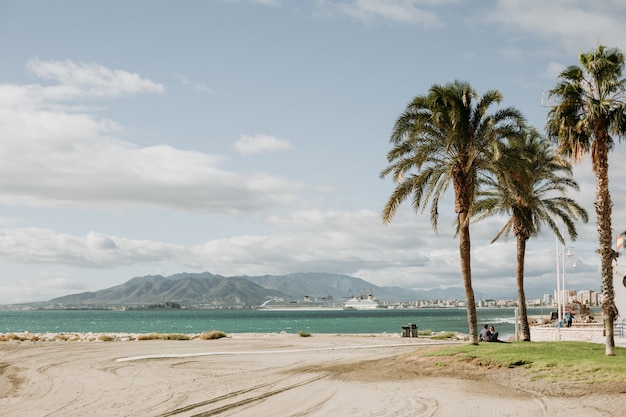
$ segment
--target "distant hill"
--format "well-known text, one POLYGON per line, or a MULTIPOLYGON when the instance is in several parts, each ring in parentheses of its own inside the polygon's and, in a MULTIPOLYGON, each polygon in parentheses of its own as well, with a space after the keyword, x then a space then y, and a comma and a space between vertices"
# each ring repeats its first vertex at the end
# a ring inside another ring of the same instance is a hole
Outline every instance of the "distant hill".
MULTIPOLYGON (((123 284, 93 292, 87 292, 58 297, 41 304, 77 307, 110 306, 136 306, 163 305, 167 303, 175 303, 185 306, 193 306, 203 308, 257 306, 271 298, 281 298, 285 300, 300 300, 307 296, 313 299, 325 297, 340 301, 353 295, 373 293, 378 299, 388 302, 411 301, 436 298, 447 298, 439 291, 418 291, 394 287, 380 287, 362 279, 346 275, 326 273, 297 273, 285 275, 241 276, 226 277, 205 272, 201 273, 182 273, 169 276, 153 275, 133 278, 123 284)), ((462 288, 446 290, 449 296, 463 298, 462 288)))
POLYGON ((245 278, 265 288, 278 290, 291 295, 295 298, 300 299, 305 296, 315 298, 332 296, 336 300, 362 294, 368 295, 371 293, 379 299, 387 302, 411 301, 419 299, 423 296, 422 292, 396 287, 381 287, 359 278, 341 274, 321 273, 296 273, 280 276, 269 275, 248 277, 245 278))
POLYGON ((213 275, 209 273, 199 274, 180 274, 169 277, 165 277, 158 275, 152 276, 136 277, 120 285, 94 292, 88 292, 64 296, 49 300, 48 304, 75 306, 139 306, 164 304, 168 302, 175 302, 185 306, 198 305, 205 307, 257 305, 269 298, 287 296, 281 292, 264 288, 246 279, 213 275))

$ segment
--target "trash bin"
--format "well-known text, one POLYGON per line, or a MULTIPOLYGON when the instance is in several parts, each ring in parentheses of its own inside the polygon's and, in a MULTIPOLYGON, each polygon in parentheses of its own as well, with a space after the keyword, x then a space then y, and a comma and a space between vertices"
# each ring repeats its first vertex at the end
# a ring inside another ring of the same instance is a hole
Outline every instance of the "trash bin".
POLYGON ((418 326, 415 324, 410 324, 411 332, 411 337, 413 337, 417 338, 418 336, 418 326))
POLYGON ((410 331, 410 326, 402 326, 402 337, 409 337, 411 336, 410 331))

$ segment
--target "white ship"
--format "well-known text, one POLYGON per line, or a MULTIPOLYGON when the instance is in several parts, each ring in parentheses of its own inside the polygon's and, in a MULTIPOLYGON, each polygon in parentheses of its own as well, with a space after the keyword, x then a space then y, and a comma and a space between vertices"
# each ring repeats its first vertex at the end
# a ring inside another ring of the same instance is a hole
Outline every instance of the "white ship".
POLYGON ((336 306, 332 303, 332 299, 312 300, 310 297, 306 296, 301 300, 285 300, 281 298, 277 298, 266 301, 259 306, 258 309, 281 311, 289 311, 298 310, 302 311, 309 310, 341 310, 341 308, 336 306))
POLYGON ((376 309, 385 308, 385 306, 370 293, 368 296, 362 295, 353 297, 344 303, 344 310, 372 310, 376 309))

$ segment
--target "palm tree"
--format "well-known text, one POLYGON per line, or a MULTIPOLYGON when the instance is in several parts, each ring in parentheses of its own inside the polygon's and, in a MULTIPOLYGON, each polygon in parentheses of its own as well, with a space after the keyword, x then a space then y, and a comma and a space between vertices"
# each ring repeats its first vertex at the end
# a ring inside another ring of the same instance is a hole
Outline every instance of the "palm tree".
POLYGON ((571 189, 578 191, 578 185, 572 177, 572 169, 569 163, 555 156, 550 144, 544 141, 535 129, 529 128, 520 135, 509 137, 508 143, 497 160, 499 168, 494 175, 485 179, 485 188, 479 192, 475 210, 477 220, 493 215, 509 215, 507 221, 493 239, 492 243, 502 236, 508 237, 512 231, 516 238, 517 247, 516 256, 516 279, 522 336, 522 341, 530 341, 530 330, 527 313, 524 286, 524 276, 525 256, 527 241, 540 233, 542 224, 546 224, 553 230, 560 240, 564 241, 555 218, 560 219, 566 227, 571 238, 575 240, 577 234, 573 219, 581 218, 586 222, 588 218, 587 212, 573 200, 566 197, 566 190, 571 189))
POLYGON ((385 224, 391 221, 401 203, 411 196, 414 209, 424 211, 431 201, 430 218, 433 229, 437 233, 438 209, 439 200, 453 183, 457 233, 459 240, 461 273, 464 286, 471 343, 478 344, 478 335, 476 309, 471 277, 470 252, 470 221, 480 177, 487 174, 493 167, 494 156, 502 140, 518 131, 524 121, 520 112, 513 108, 507 108, 488 114, 489 107, 502 101, 502 96, 497 90, 490 90, 480 98, 467 82, 457 81, 443 85, 433 85, 426 96, 416 96, 395 123, 390 140, 393 146, 387 155, 389 166, 380 173, 381 179, 390 174, 396 186, 383 210, 382 216, 385 224))
POLYGON ((602 308, 606 333, 606 355, 615 356, 614 321, 618 313, 615 303, 615 297, 613 283, 613 261, 618 257, 612 246, 612 230, 611 225, 612 203, 609 190, 608 155, 614 144, 614 138, 620 139, 626 137, 626 79, 621 77, 624 66, 624 55, 619 49, 600 46, 594 51, 579 54, 579 61, 582 66, 573 65, 560 72, 558 84, 549 94, 557 100, 548 115, 547 130, 549 137, 558 144, 558 152, 577 161, 581 160, 584 154, 590 153, 593 171, 596 177, 595 209, 601 261, 601 270, 603 297, 602 308))

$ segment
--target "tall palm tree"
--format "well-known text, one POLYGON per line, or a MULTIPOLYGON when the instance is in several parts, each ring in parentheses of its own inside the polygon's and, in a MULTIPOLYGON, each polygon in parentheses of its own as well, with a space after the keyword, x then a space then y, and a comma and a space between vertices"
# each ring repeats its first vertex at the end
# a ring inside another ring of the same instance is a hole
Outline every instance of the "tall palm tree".
POLYGON ((392 148, 387 155, 389 166, 380 173, 381 179, 391 174, 396 186, 383 210, 382 216, 385 223, 389 223, 402 202, 412 196, 412 205, 416 211, 424 211, 429 201, 431 202, 430 218, 433 229, 437 232, 439 200, 453 183, 457 233, 459 240, 461 273, 464 286, 471 344, 478 344, 476 307, 471 277, 470 240, 470 221, 480 177, 487 174, 493 167, 494 156, 502 140, 518 131, 524 122, 522 115, 515 108, 505 108, 488 115, 488 108, 503 101, 499 91, 490 90, 480 98, 467 82, 456 81, 443 86, 436 84, 431 87, 428 94, 415 97, 395 123, 390 140, 392 148))
POLYGON ((615 356, 614 321, 618 313, 615 303, 615 297, 613 283, 613 261, 618 257, 612 246, 612 231, 611 224, 612 204, 609 188, 609 172, 608 153, 613 148, 614 138, 623 139, 626 135, 626 79, 621 77, 624 66, 624 54, 617 48, 605 48, 601 44, 596 50, 578 55, 581 66, 573 65, 560 72, 558 84, 549 94, 557 101, 548 114, 547 131, 551 139, 558 143, 558 151, 576 161, 581 160, 584 154, 590 153, 593 171, 596 177, 595 207, 599 247, 598 251, 601 257, 601 270, 603 297, 602 308, 606 333, 606 355, 615 356))
POLYGON ((523 341, 530 341, 530 329, 528 321, 524 284, 525 255, 527 242, 531 237, 536 237, 540 232, 542 224, 546 224, 553 230, 560 240, 564 242, 555 219, 560 219, 566 227, 571 238, 575 240, 577 234, 573 219, 581 218, 586 222, 588 218, 587 212, 574 201, 566 196, 567 189, 579 190, 578 184, 572 177, 572 168, 568 162, 555 156, 551 145, 544 141, 535 129, 529 128, 519 135, 510 137, 497 162, 499 167, 494 176, 485 178, 485 185, 478 195, 478 200, 475 207, 476 219, 480 220, 491 215, 505 215, 509 216, 505 224, 493 239, 492 243, 502 236, 508 237, 512 231, 515 236, 517 245, 516 280, 522 337, 523 341))

